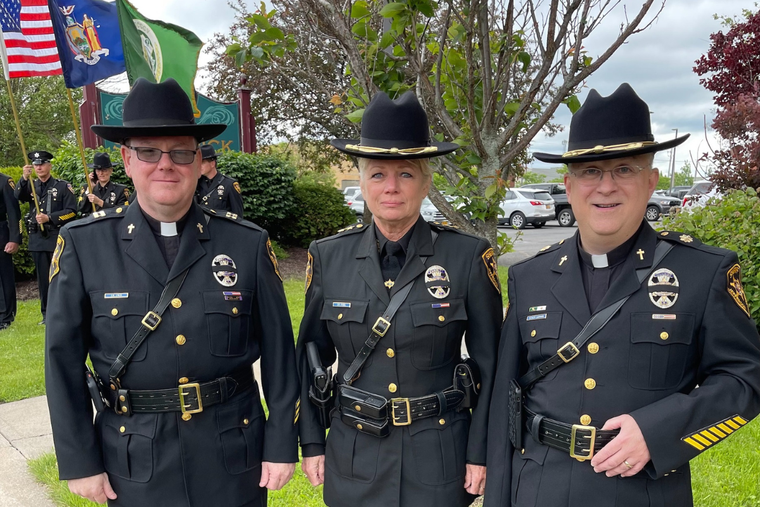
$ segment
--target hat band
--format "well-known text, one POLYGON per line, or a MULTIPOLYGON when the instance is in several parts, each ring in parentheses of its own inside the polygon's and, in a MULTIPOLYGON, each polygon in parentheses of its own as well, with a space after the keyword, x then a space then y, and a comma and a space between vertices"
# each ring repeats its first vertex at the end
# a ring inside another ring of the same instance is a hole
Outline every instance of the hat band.
POLYGON ((578 149, 566 152, 562 156, 563 158, 572 157, 589 154, 599 154, 612 151, 624 151, 636 149, 648 146, 657 145, 658 143, 654 141, 643 141, 641 142, 637 142, 620 144, 603 146, 604 145, 598 145, 592 148, 578 149))
POLYGON ((413 148, 398 148, 394 147, 390 148, 383 148, 350 144, 345 145, 345 149, 367 153, 378 154, 405 154, 410 155, 417 154, 432 153, 438 150, 438 146, 432 146, 413 148))

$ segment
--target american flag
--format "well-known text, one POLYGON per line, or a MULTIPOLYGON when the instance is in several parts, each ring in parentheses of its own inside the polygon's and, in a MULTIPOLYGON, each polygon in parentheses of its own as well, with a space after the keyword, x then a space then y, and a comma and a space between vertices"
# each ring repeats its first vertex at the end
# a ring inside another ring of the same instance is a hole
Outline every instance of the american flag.
POLYGON ((6 79, 11 78, 58 75, 62 73, 54 32, 47 0, 0 0, 0 20, 2 31, 2 60, 6 79))

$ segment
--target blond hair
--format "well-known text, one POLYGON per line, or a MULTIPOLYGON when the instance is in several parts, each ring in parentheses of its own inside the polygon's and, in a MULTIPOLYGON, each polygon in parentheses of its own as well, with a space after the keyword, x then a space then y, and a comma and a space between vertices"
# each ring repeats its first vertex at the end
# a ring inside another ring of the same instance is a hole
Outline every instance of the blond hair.
MULTIPOLYGON (((419 170, 423 176, 425 178, 432 181, 432 169, 428 158, 420 158, 418 159, 403 159, 403 160, 419 170)), ((372 159, 358 157, 358 167, 360 174, 360 178, 363 179, 365 171, 372 159)))

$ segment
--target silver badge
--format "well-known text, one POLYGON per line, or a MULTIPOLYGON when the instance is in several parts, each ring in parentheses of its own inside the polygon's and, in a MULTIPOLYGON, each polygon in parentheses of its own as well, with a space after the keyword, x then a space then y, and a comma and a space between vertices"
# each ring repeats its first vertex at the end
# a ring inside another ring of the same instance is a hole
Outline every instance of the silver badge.
POLYGON ((425 282, 428 292, 434 297, 438 299, 446 298, 450 292, 448 272, 444 268, 438 265, 435 265, 428 268, 425 274, 425 282))
POLYGON ((111 203, 115 203, 116 199, 116 195, 115 192, 111 192, 110 195, 110 201, 111 203))
POLYGON ((659 308, 666 309, 672 307, 676 302, 678 298, 679 288, 679 282, 674 272, 666 268, 657 269, 649 278, 648 285, 649 297, 653 304, 659 308))
POLYGON ((232 258, 224 254, 219 254, 212 260, 212 271, 215 278, 222 286, 229 287, 234 286, 237 281, 237 276, 236 265, 232 258))
POLYGON ((54 198, 57 198, 58 191, 55 187, 51 189, 51 193, 54 198))
POLYGON ((223 196, 224 194, 224 187, 223 185, 219 185, 217 189, 218 194, 219 196, 223 196))

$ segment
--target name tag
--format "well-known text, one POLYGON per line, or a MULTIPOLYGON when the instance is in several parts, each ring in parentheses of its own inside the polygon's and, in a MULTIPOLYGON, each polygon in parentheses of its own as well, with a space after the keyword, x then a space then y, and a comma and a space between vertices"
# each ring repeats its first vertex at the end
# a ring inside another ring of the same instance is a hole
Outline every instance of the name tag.
POLYGON ((349 302, 333 302, 332 306, 335 308, 351 308, 351 303, 349 302))
POLYGON ((533 315, 527 316, 527 321, 542 320, 546 319, 547 318, 547 314, 544 313, 544 314, 533 315))
POLYGON ((544 311, 548 308, 544 305, 540 306, 531 307, 529 308, 529 312, 533 312, 544 311))
POLYGON ((653 314, 652 317, 653 320, 676 320, 677 318, 676 314, 653 314))
POLYGON ((224 298, 225 300, 242 301, 242 296, 241 292, 223 291, 224 298))
POLYGON ((435 309, 438 308, 446 308, 450 307, 450 304, 448 303, 434 303, 430 306, 435 309))
POLYGON ((105 299, 124 299, 129 297, 129 293, 105 293, 104 296, 105 299))

